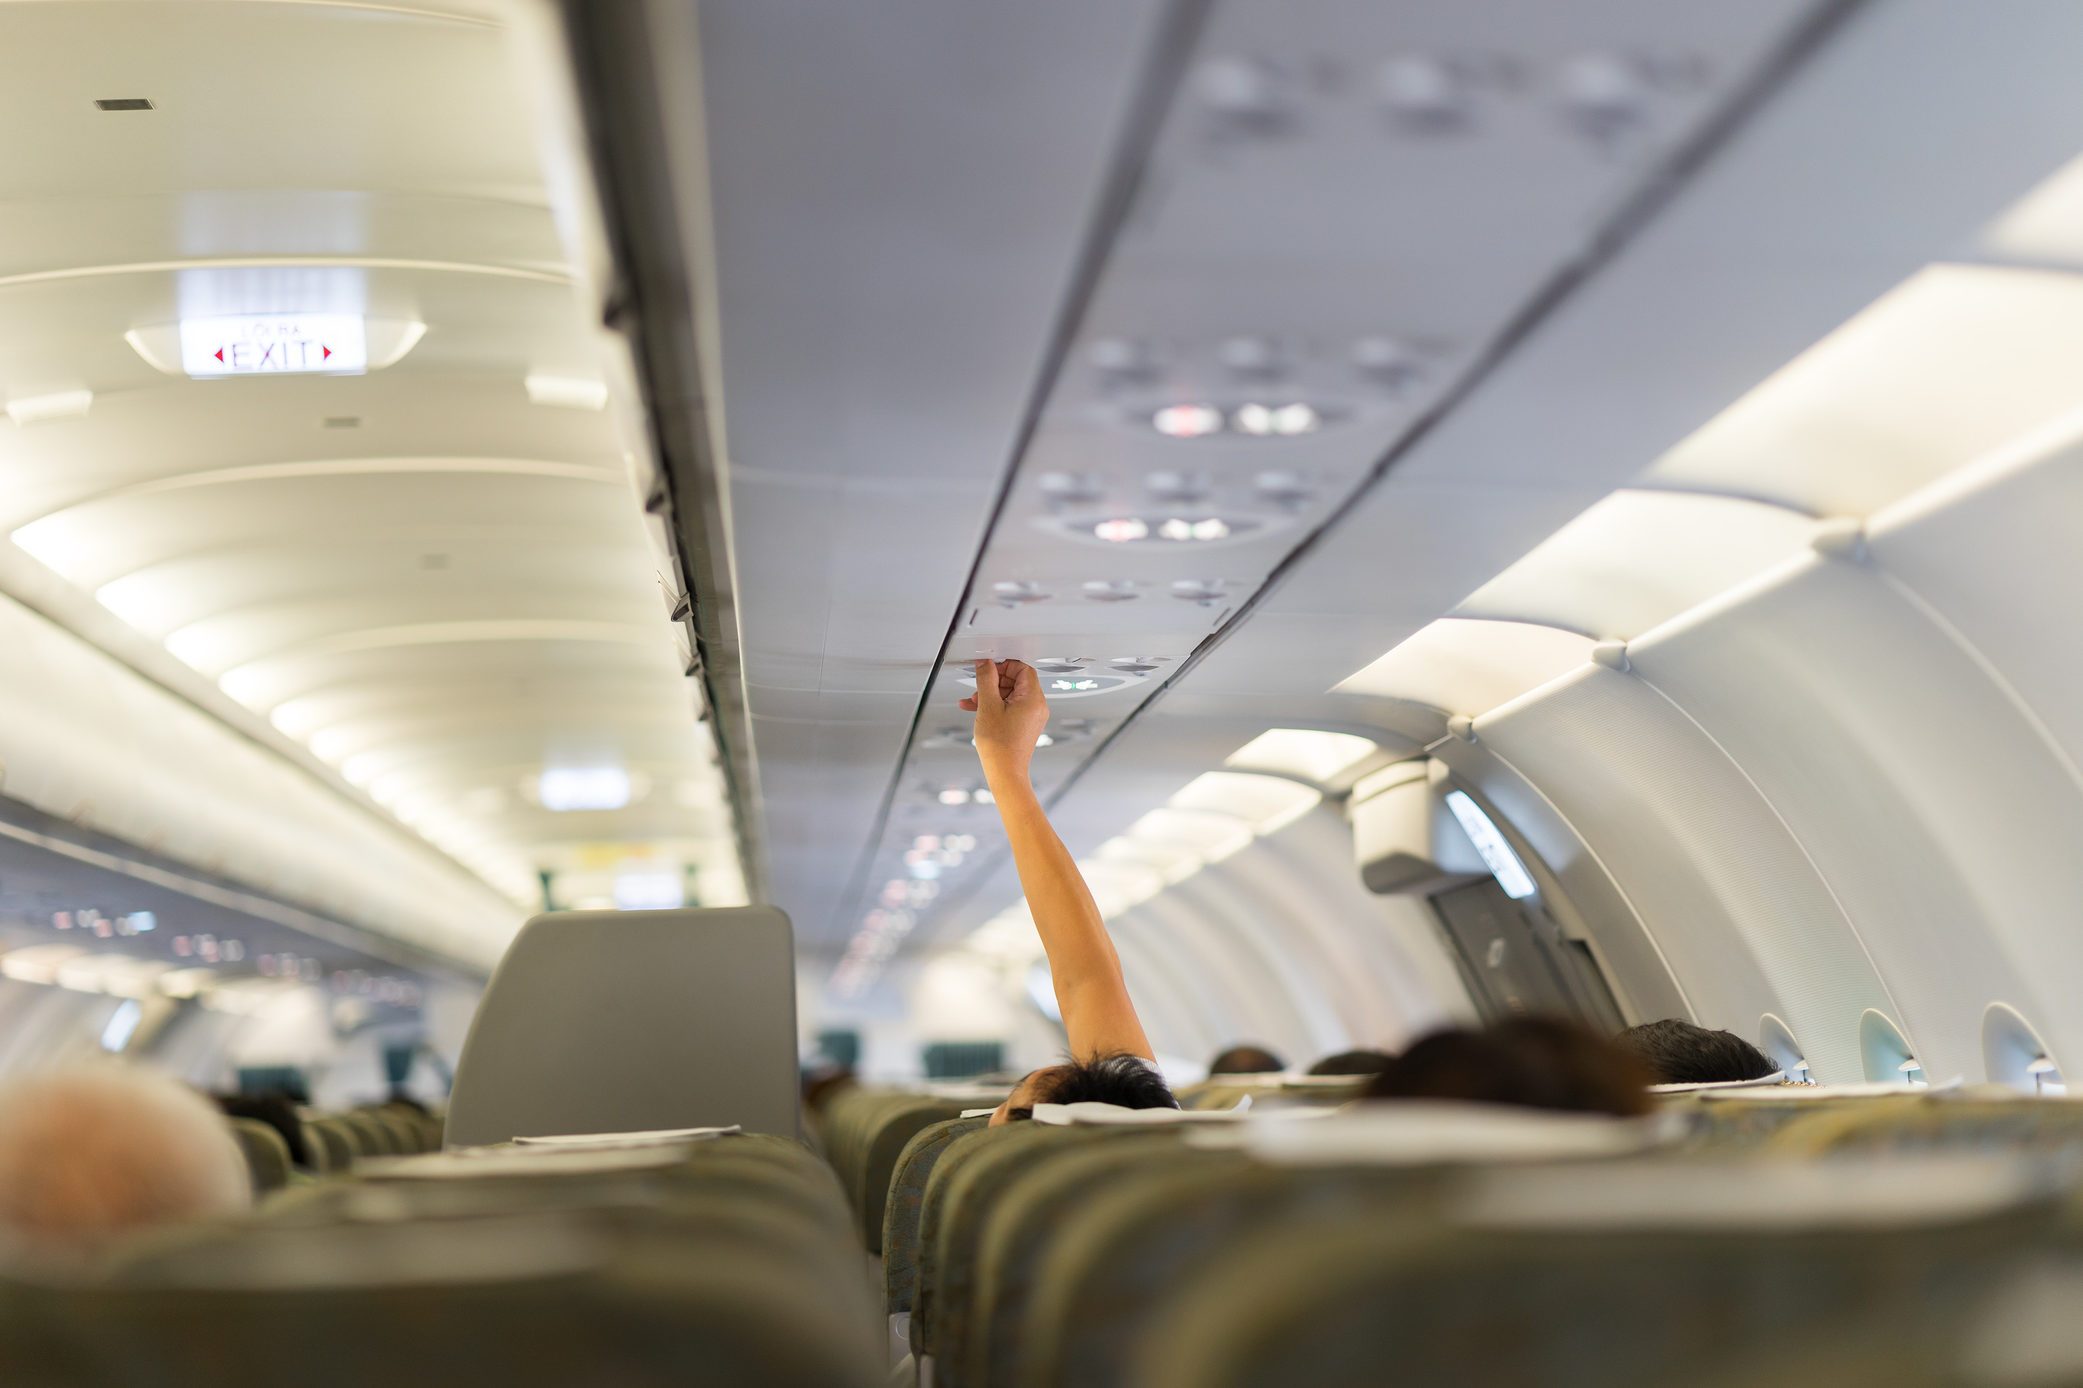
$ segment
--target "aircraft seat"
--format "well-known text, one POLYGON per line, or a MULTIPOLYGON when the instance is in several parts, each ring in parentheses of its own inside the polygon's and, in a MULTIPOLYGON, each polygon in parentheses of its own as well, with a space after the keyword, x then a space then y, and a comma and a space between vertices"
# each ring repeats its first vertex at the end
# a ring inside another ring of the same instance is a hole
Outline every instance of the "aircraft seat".
POLYGON ((921 1256, 921 1217, 926 1186, 939 1161, 956 1139, 987 1127, 987 1117, 948 1119, 931 1125, 914 1135, 895 1161, 886 1198, 881 1242, 886 1310, 893 1315, 912 1312, 921 1256))
POLYGON ((280 1133, 270 1125, 253 1119, 229 1118, 227 1122, 245 1160, 256 1197, 284 1188, 289 1184, 292 1163, 288 1145, 280 1133))
POLYGON ((445 1141, 452 1147, 504 1142, 518 1135, 631 1131, 738 1124, 750 1131, 798 1136, 801 1121, 795 1012, 795 959, 789 918, 771 906, 722 909, 568 912, 534 917, 517 933, 485 991, 465 1040, 447 1112, 445 1141))
POLYGON ((1265 1388, 1304 1383, 1326 1388, 1378 1384, 1388 1372, 1404 1385, 1465 1383, 1474 1364, 1492 1381, 1639 1388, 1685 1381, 1703 1365, 1726 1364, 1781 1339, 1829 1330, 1852 1338, 1899 1325, 1903 1308, 1915 1308, 1922 1336, 1955 1335, 1999 1270, 2052 1239, 2052 1197, 1992 1166, 1908 1172, 1901 1163, 1795 1173, 1777 1164, 1679 1161, 1662 1158, 1497 1173, 1460 1198, 1449 1220, 1359 1219, 1334 1207, 1255 1231, 1190 1271, 1138 1334, 1128 1381, 1160 1388, 1265 1388))

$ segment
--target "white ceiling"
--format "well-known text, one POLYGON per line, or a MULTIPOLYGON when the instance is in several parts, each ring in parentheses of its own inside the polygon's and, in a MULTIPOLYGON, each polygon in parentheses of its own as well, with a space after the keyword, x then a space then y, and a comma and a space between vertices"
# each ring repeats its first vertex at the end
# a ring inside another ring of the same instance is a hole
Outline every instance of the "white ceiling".
POLYGON ((85 417, 0 427, 0 532, 240 703, 250 725, 374 815, 393 816, 524 906, 539 900, 536 872, 552 870, 564 905, 607 898, 622 866, 697 878, 702 895, 729 902, 743 891, 715 756, 674 641, 616 413, 532 404, 523 382, 532 373, 618 382, 579 293, 543 169, 536 104, 495 3, 88 3, 0 3, 0 120, 18 134, 0 212, 0 392, 10 401, 84 387, 94 395, 85 417), (193 381, 155 369, 124 337, 162 338, 185 314, 324 309, 426 324, 426 334, 398 364, 360 376, 193 381), (535 778, 559 766, 626 768, 636 792, 626 809, 555 813, 535 803, 535 778), (103 113, 95 99, 148 97, 154 111, 103 113))

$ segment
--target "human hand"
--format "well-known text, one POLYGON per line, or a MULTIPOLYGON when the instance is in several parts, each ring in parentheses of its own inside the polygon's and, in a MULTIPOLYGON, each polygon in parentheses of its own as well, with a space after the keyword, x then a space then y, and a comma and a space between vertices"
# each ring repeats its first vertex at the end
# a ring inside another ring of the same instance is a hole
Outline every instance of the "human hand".
POLYGON ((1001 662, 981 661, 976 664, 977 693, 961 701, 960 708, 975 713, 974 741, 988 775, 1003 770, 1024 774, 1050 715, 1035 669, 1017 659, 1001 662))

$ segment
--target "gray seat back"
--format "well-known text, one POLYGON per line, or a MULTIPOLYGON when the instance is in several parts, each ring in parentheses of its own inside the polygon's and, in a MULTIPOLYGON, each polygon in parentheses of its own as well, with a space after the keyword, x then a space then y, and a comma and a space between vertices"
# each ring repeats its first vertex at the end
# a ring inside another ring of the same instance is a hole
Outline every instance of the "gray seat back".
POLYGON ((740 1124, 748 1131, 797 1136, 799 1117, 792 932, 786 915, 772 907, 700 910, 560 913, 533 918, 519 931, 487 987, 462 1050, 447 1114, 446 1143, 452 1147, 506 1141, 516 1136, 740 1124))

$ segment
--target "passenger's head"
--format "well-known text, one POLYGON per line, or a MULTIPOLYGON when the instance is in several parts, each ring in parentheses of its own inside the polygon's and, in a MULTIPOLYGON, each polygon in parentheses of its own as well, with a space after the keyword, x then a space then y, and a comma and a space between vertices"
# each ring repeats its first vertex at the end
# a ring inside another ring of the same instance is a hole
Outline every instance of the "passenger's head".
POLYGON ((1210 1075, 1249 1074, 1277 1072, 1285 1070, 1285 1062, 1268 1049, 1253 1045, 1232 1046, 1218 1055, 1210 1065, 1210 1075))
POLYGON ((1118 1051, 1070 1061, 1029 1072, 990 1118, 991 1127, 1031 1118, 1035 1104, 1094 1102, 1135 1109, 1177 1108, 1179 1103, 1152 1062, 1118 1051))
POLYGON ((225 1121, 206 1099, 172 1080, 147 1071, 106 1063, 19 1079, 0 1089, 0 1233, 45 1247, 90 1251, 114 1236, 147 1226, 234 1213, 251 1203, 248 1169, 225 1121))
POLYGON ((1368 1049, 1356 1049, 1337 1053, 1322 1058, 1309 1067, 1307 1073, 1312 1076, 1361 1076, 1378 1074, 1395 1058, 1383 1051, 1368 1049))
POLYGON ((1618 1042, 1643 1060, 1657 1074, 1657 1082, 1687 1084, 1739 1081, 1761 1078, 1780 1069, 1760 1049, 1731 1032, 1703 1028, 1674 1017, 1639 1025, 1619 1033, 1618 1042))
POLYGON ((1609 1040, 1571 1021, 1545 1018, 1515 1018, 1478 1030, 1460 1028, 1436 1032, 1414 1043, 1373 1079, 1364 1093, 1365 1098, 1475 1102, 1630 1117, 1647 1113, 1652 1105, 1646 1088, 1655 1077, 1638 1058, 1609 1040))

